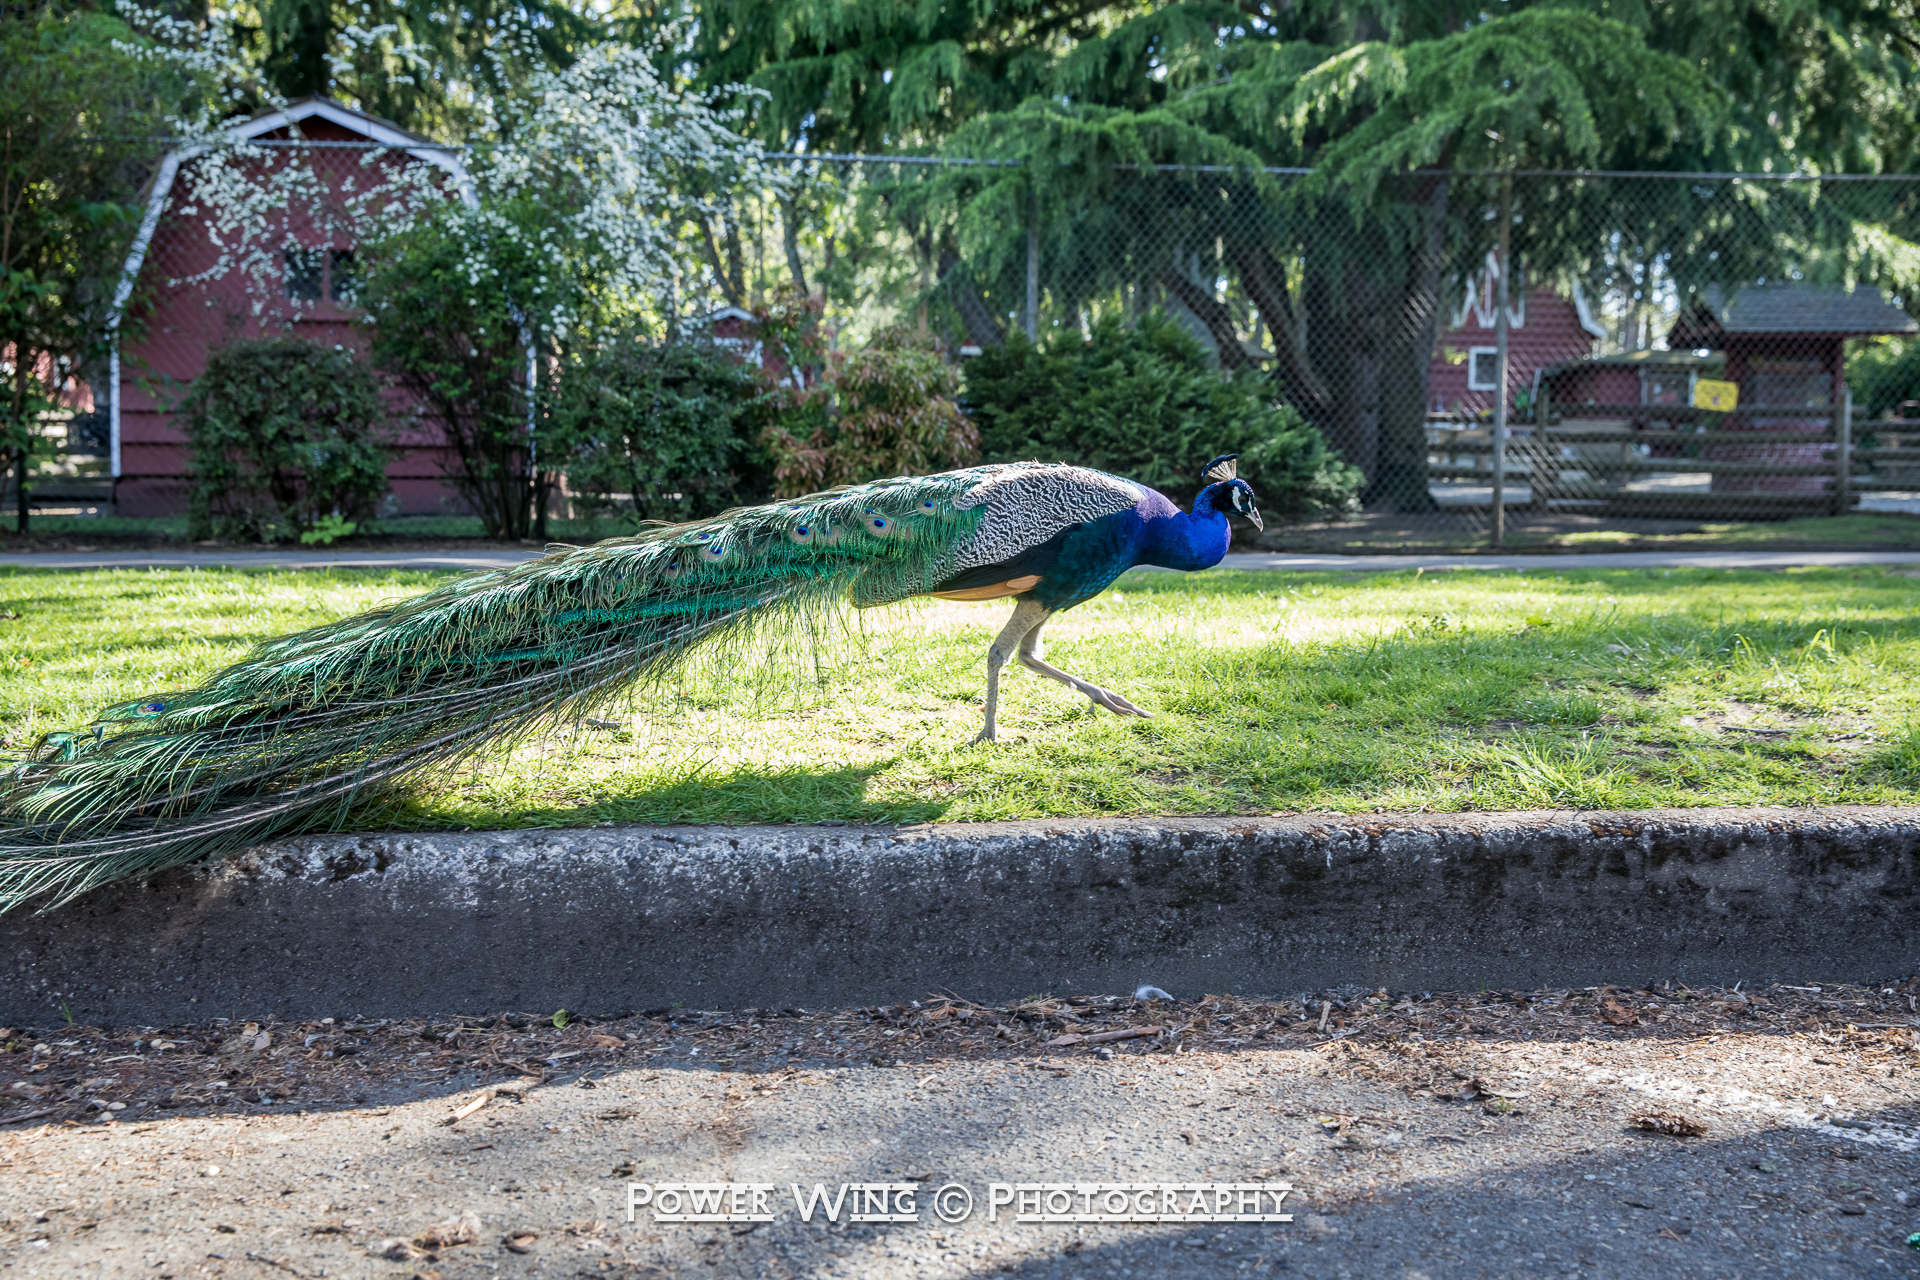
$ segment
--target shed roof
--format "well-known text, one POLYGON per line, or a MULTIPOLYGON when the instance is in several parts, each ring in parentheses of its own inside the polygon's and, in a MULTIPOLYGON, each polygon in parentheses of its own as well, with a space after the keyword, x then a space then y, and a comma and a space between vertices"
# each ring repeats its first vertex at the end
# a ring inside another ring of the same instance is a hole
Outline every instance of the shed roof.
POLYGON ((1707 286, 1676 323, 1668 337, 1671 347, 1719 349, 1728 335, 1796 334, 1857 335, 1917 333, 1920 326, 1906 311, 1891 304, 1879 288, 1871 286, 1851 288, 1795 282, 1744 286, 1730 296, 1719 286, 1707 286))

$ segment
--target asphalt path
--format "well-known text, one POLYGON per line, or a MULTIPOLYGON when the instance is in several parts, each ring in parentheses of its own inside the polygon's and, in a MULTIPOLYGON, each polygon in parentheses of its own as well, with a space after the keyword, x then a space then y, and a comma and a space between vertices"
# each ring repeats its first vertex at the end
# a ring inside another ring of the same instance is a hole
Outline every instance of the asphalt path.
MULTIPOLYGON (((1296 572, 1354 572, 1478 570, 1536 570, 1555 573, 1577 570, 1672 568, 1761 569, 1809 566, 1920 565, 1920 549, 1906 551, 1705 551, 1614 552, 1582 554, 1445 555, 1423 554, 1355 556, 1271 553, 1229 553, 1220 564, 1221 569, 1296 572)), ((243 569, 367 569, 472 571, 508 568, 541 555, 536 549, 501 549, 439 551, 343 552, 295 550, 133 551, 68 551, 0 555, 0 567, 53 570, 238 568, 243 569)))
MULTIPOLYGON (((133 1121, 12 1128, 0 1140, 0 1275, 26 1277, 617 1277, 764 1277, 770 1280, 1272 1280, 1277 1277, 1371 1280, 1673 1280, 1682 1277, 1800 1280, 1913 1274, 1915 1076, 1891 1057, 1844 1066, 1824 1035, 1698 1035, 1675 1023, 1630 1040, 1597 1034, 1475 1044, 1451 1038, 1176 1054, 1121 1041, 1110 1054, 830 1067, 823 1063, 709 1064, 706 1043, 681 1033, 583 1071, 578 1053, 484 1089, 472 1069, 427 1071, 335 1104, 236 1099, 241 1114, 194 1115, 227 1058, 203 1057, 201 1091, 133 1121), (996 1183, 1080 1187, 1287 1185, 1287 1222, 1023 1223, 993 1204, 996 1183), (769 1222, 663 1222, 627 1201, 664 1183, 756 1183, 769 1193, 769 1222), (794 1196, 849 1183, 913 1189, 911 1221, 802 1221, 794 1196), (1640 1112, 1684 1112, 1706 1135, 1672 1138, 1634 1127, 1640 1112), (935 1214, 947 1185, 965 1188, 972 1209, 953 1192, 953 1223, 935 1214)), ((51 1032, 34 1052, 97 1090, 143 1062, 138 1052, 96 1054, 51 1032)), ((320 1057, 331 1025, 265 1052, 320 1057)))

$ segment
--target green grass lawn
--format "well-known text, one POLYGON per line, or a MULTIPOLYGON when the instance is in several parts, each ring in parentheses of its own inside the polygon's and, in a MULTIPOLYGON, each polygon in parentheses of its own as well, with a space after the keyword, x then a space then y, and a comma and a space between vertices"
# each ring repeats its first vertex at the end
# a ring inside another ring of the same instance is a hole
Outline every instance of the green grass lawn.
MULTIPOLYGON (((1088 714, 1085 700, 1019 670, 1005 681, 1001 743, 965 749, 979 722, 984 650, 1008 606, 930 602, 867 613, 821 654, 777 649, 694 662, 674 683, 638 693, 614 730, 570 725, 417 786, 407 799, 363 814, 366 825, 486 827, 629 821, 916 821, 1113 813, 1242 813, 1920 801, 1920 579, 1882 568, 1769 571, 1564 571, 1413 574, 1139 573, 1048 627, 1049 660, 1155 711, 1151 721, 1088 714)), ((368 572, 58 572, 0 570, 0 724, 13 751, 48 729, 81 726, 97 706, 194 682, 263 638, 431 586, 433 574, 368 572)))

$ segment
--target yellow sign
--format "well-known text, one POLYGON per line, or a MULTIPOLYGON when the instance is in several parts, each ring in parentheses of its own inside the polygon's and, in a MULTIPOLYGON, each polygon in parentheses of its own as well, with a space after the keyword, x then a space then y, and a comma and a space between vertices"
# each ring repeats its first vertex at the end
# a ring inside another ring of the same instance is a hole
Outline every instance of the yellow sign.
POLYGON ((1737 407, 1739 389, 1736 382, 1702 379, 1696 382, 1692 397, 1692 407, 1718 413, 1730 413, 1737 407))

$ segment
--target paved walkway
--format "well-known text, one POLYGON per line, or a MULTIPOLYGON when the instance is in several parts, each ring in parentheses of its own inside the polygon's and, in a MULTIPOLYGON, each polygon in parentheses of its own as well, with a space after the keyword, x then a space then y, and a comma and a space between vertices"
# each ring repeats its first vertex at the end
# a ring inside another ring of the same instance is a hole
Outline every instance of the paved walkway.
MULTIPOLYGON (((1237 553, 1226 556, 1221 568, 1241 570, 1314 571, 1383 571, 1472 569, 1561 571, 1636 568, 1776 568, 1796 566, 1920 565, 1920 549, 1905 551, 1694 551, 1529 555, 1336 555, 1237 553)), ((485 549, 466 551, 327 552, 323 551, 57 552, 0 555, 0 566, 43 569, 332 568, 472 571, 511 567, 539 554, 535 550, 485 549)))

